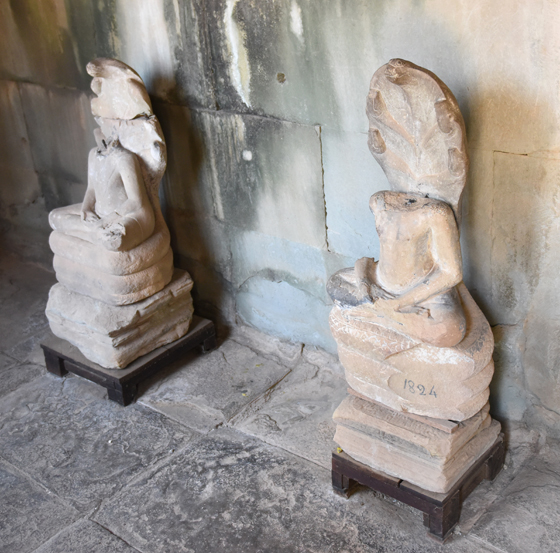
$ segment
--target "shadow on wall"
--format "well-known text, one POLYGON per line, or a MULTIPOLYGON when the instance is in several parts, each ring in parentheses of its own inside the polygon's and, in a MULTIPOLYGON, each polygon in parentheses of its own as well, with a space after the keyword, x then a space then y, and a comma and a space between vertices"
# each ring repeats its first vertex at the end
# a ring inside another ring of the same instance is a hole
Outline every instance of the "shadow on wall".
POLYGON ((212 214, 211 203, 202 187, 204 181, 201 177, 203 164, 208 156, 200 134, 193 124, 191 111, 186 107, 157 102, 153 102, 154 110, 162 126, 167 145, 168 163, 160 192, 163 213, 169 227, 176 266, 189 271, 194 281, 193 296, 196 312, 219 323, 225 324, 233 322, 234 315, 232 308, 230 285, 221 273, 213 269, 216 265, 218 242, 212 231, 217 222, 212 214))
POLYGON ((462 234, 465 280, 477 302, 492 324, 496 343, 495 355, 496 371, 491 387, 493 414, 502 420, 521 421, 532 403, 535 409, 528 412, 530 418, 539 413, 532 424, 546 423, 551 432, 557 434, 560 421, 560 388, 557 384, 560 361, 560 302, 557 298, 557 282, 560 269, 560 196, 557 189, 560 178, 560 154, 554 151, 554 118, 550 116, 552 108, 541 99, 531 97, 523 90, 505 87, 497 88, 470 100, 470 124, 468 130, 471 153, 471 173, 465 196, 462 234))

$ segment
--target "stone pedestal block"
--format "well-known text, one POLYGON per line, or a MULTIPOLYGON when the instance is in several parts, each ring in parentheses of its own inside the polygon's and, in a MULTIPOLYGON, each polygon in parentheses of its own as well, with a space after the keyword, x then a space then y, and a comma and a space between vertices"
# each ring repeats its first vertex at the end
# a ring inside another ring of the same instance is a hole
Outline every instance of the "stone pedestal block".
POLYGON ((86 358, 106 368, 123 368, 139 357, 159 347, 174 341, 187 334, 193 313, 191 293, 193 282, 188 273, 176 268, 171 282, 161 290, 148 298, 133 304, 124 306, 114 306, 70 290, 60 283, 53 286, 50 291, 46 312, 52 332, 57 336, 66 340, 78 348, 86 358))
POLYGON ((407 481, 429 491, 443 493, 449 491, 492 445, 500 433, 500 424, 490 418, 488 403, 476 415, 461 423, 454 423, 419 417, 396 411, 365 399, 349 395, 343 401, 332 416, 337 428, 334 440, 351 457, 374 469, 407 481))

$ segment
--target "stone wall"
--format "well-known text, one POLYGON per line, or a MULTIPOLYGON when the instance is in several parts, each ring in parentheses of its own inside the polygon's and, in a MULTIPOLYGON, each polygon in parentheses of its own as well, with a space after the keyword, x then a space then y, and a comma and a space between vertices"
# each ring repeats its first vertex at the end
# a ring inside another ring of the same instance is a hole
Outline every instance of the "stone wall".
POLYGON ((1 170, 0 213, 5 237, 35 236, 36 249, 46 253, 47 210, 81 200, 85 189, 87 151, 93 144, 86 62, 98 56, 117 57, 134 67, 145 80, 168 141, 169 164, 162 191, 166 215, 172 231, 177 264, 190 270, 196 282, 195 297, 199 311, 232 323, 242 321, 271 334, 335 350, 326 319, 331 306, 324 287, 329 275, 364 255, 378 256, 378 242, 368 200, 371 194, 387 187, 386 179, 366 148, 365 98, 372 73, 391 58, 402 57, 432 70, 453 89, 466 119, 471 155, 471 176, 464 200, 462 235, 465 281, 495 329, 497 370, 493 388, 493 411, 504 420, 525 421, 560 435, 560 295, 555 291, 560 278, 560 135, 559 131, 560 3, 543 0, 480 1, 462 0, 101 0, 5 0, 0 3, 0 166, 1 170))

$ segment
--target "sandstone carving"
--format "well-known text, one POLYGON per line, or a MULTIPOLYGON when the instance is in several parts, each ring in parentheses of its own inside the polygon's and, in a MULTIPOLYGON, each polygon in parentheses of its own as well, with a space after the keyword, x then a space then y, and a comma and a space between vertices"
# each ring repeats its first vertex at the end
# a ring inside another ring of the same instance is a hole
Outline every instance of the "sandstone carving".
POLYGON ((46 312, 53 332, 77 346, 85 356, 107 368, 122 368, 139 356, 186 334, 192 317, 191 280, 187 273, 174 272, 170 236, 160 208, 158 194, 160 182, 166 167, 166 145, 158 120, 153 113, 150 100, 142 80, 134 70, 119 60, 100 58, 87 64, 87 71, 93 77, 91 88, 96 95, 91 102, 92 113, 99 127, 94 134, 98 146, 90 151, 88 162, 88 184, 83 203, 55 209, 49 215, 49 222, 53 230, 50 237, 50 246, 55 255, 53 263, 59 283, 51 291, 46 312))
MULTIPOLYGON (((409 62, 396 59, 380 68, 372 78, 366 109, 370 125, 367 145, 386 175, 392 190, 375 193, 370 201, 380 242, 380 260, 364 258, 358 260, 353 268, 341 270, 330 278, 327 289, 334 302, 330 323, 349 385, 364 399, 344 402, 334 416, 339 425, 335 439, 348 453, 380 470, 401 463, 401 479, 421 468, 409 460, 402 466, 404 455, 426 458, 412 441, 404 445, 398 434, 371 432, 373 418, 367 424, 359 413, 372 400, 398 412, 456 421, 473 421, 486 406, 494 367, 492 359, 493 337, 489 324, 462 282, 462 265, 458 226, 461 197, 469 167, 464 123, 455 98, 447 86, 432 73, 409 62), (351 402, 352 417, 343 420, 351 402)), ((500 426, 491 424, 492 431, 479 427, 453 456, 434 461, 438 468, 419 484, 433 491, 443 491, 464 473, 465 459, 478 458, 496 438, 500 426)), ((432 442, 427 451, 435 450, 432 442)))

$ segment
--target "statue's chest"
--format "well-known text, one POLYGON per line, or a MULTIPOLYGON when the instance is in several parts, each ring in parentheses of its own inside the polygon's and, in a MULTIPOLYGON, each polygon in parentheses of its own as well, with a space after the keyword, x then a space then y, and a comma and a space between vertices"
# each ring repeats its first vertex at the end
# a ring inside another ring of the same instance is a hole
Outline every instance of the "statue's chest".
POLYGON ((418 244, 419 247, 424 243, 429 233, 429 225, 422 213, 417 210, 412 211, 401 210, 397 211, 386 211, 378 218, 377 231, 382 242, 391 243, 397 242, 401 243, 418 244))
POLYGON ((106 156, 96 156, 94 185, 96 196, 96 208, 98 212, 110 212, 127 200, 127 194, 117 165, 115 157, 110 154, 106 156))

